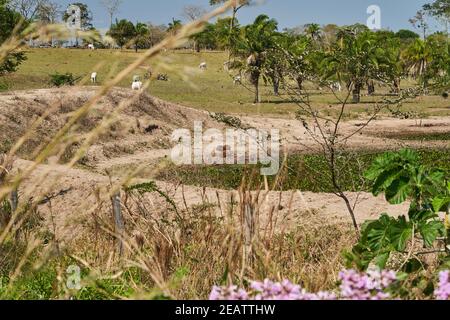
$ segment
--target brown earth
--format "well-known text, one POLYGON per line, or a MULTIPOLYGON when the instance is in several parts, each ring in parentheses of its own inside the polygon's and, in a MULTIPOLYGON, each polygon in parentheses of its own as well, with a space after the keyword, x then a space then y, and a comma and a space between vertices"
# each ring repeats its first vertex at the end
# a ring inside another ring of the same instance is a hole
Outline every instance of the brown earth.
MULTIPOLYGON (((166 102, 141 93, 137 100, 120 113, 117 122, 90 147, 79 168, 70 168, 64 165, 64 160, 51 157, 48 163, 39 165, 20 187, 20 199, 39 198, 52 198, 51 203, 45 201, 39 207, 49 224, 56 221, 57 228, 69 229, 74 237, 83 226, 83 220, 100 210, 107 214, 110 209, 107 198, 98 196, 108 190, 109 186, 127 175, 114 174, 112 178, 106 174, 112 167, 132 168, 133 166, 152 162, 156 163, 170 154, 170 135, 174 129, 185 128, 192 130, 194 121, 203 121, 205 128, 224 129, 223 125, 212 120, 207 113, 166 102), (106 205, 101 207, 97 204, 103 201, 106 205)), ((8 149, 45 111, 51 111, 19 153, 20 158, 15 163, 16 169, 24 170, 34 163, 30 161, 33 150, 50 139, 67 121, 74 112, 96 93, 97 87, 35 90, 0 94, 0 140, 3 148, 8 149)), ((301 215, 310 214, 322 216, 325 222, 350 221, 345 204, 333 194, 317 194, 295 190, 291 192, 270 192, 261 197, 261 213, 275 213, 294 226, 301 215)), ((409 131, 414 132, 447 132, 450 128, 450 117, 424 119, 420 128, 415 120, 377 119, 359 134, 349 140, 346 146, 356 149, 373 149, 382 150, 408 146, 415 147, 448 147, 448 141, 421 142, 413 141, 400 141, 377 137, 381 132, 392 133, 409 131)), ((235 192, 190 186, 181 186, 158 181, 158 187, 171 197, 179 208, 211 204, 218 215, 225 214, 231 198, 238 199, 239 195, 235 192)), ((268 129, 275 128, 280 129, 284 145, 290 151, 304 151, 315 144, 297 120, 256 117, 241 118, 251 127, 268 129)), ((86 118, 80 122, 75 134, 81 142, 85 134, 95 127, 103 117, 119 106, 120 102, 132 98, 134 93, 124 89, 114 89, 96 105, 86 118)), ((381 197, 376 198, 366 193, 348 193, 349 198, 357 203, 355 209, 359 222, 377 217, 380 213, 387 212, 393 215, 406 214, 407 204, 392 207, 381 197)), ((167 204, 159 195, 151 193, 146 198, 157 211, 167 204)), ((364 122, 360 120, 343 122, 342 135, 352 132, 364 122)), ((143 182, 135 179, 132 183, 143 182)))

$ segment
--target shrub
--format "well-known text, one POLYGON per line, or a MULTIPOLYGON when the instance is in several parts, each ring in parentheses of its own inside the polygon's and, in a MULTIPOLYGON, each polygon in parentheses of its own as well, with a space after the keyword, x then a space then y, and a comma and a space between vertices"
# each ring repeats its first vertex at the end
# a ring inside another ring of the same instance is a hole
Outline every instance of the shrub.
POLYGON ((80 78, 75 78, 73 74, 72 73, 68 73, 64 74, 55 73, 50 75, 50 83, 54 86, 58 87, 65 86, 71 86, 75 85, 75 82, 80 78))

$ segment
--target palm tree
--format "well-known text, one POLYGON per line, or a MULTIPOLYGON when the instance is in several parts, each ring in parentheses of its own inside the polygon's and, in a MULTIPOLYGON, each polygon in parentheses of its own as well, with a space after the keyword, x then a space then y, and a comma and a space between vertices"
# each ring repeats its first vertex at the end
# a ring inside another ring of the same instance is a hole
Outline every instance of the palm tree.
POLYGON ((147 45, 149 42, 149 33, 150 33, 148 25, 143 23, 137 22, 135 28, 135 51, 138 52, 138 49, 143 47, 147 47, 147 45))
POLYGON ((182 26, 182 24, 181 20, 177 20, 173 18, 172 19, 172 23, 171 21, 168 25, 167 33, 168 32, 173 35, 177 33, 182 26))
POLYGON ((287 56, 289 75, 297 84, 299 92, 301 93, 303 89, 303 84, 306 79, 313 73, 313 60, 312 54, 314 50, 311 44, 312 40, 305 36, 295 36, 287 38, 286 46, 284 49, 286 57, 287 56))
POLYGON ((259 88, 259 82, 266 59, 268 51, 274 48, 276 44, 276 37, 279 35, 277 31, 278 29, 278 24, 276 20, 270 18, 266 15, 260 15, 255 19, 254 23, 247 26, 243 29, 241 37, 235 50, 236 55, 246 58, 247 70, 250 75, 250 80, 255 89, 255 103, 260 103, 259 88))
POLYGON ((428 66, 431 60, 431 53, 429 49, 426 44, 426 42, 420 39, 416 39, 416 41, 409 46, 404 53, 403 57, 406 63, 408 72, 414 79, 421 77, 425 74, 428 66))
POLYGON ((322 31, 320 25, 315 23, 310 23, 312 24, 306 24, 305 27, 305 32, 306 36, 314 42, 318 42, 322 37, 322 31))
POLYGON ((338 35, 339 39, 333 50, 324 61, 322 65, 325 71, 325 78, 337 77, 340 80, 346 81, 348 88, 352 88, 353 98, 353 103, 359 103, 363 86, 371 80, 378 80, 382 71, 388 70, 389 61, 384 55, 384 50, 373 32, 369 31, 365 31, 359 32, 352 29, 347 29, 342 31, 338 35))

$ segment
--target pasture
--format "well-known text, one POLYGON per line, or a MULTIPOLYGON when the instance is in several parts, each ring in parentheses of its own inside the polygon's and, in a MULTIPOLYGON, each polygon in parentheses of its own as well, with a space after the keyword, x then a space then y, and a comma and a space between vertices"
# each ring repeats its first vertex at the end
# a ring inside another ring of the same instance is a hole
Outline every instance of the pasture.
MULTIPOLYGON (((207 52, 195 53, 191 51, 176 50, 164 53, 151 63, 143 65, 135 74, 143 76, 150 67, 153 73, 152 81, 149 88, 149 93, 164 100, 203 110, 243 115, 268 115, 286 117, 293 117, 298 107, 282 89, 280 96, 275 96, 270 85, 261 81, 262 104, 253 104, 253 88, 247 81, 242 85, 233 85, 233 78, 239 72, 235 70, 228 72, 224 71, 223 64, 229 56, 224 52, 207 52), (157 81, 155 76, 160 72, 168 75, 170 81, 157 81), (207 62, 208 70, 200 71, 198 67, 201 62, 207 62)), ((3 80, 3 91, 50 88, 49 75, 55 73, 63 74, 68 72, 79 78, 79 84, 90 85, 89 77, 92 71, 98 72, 98 86, 105 83, 133 61, 140 54, 130 50, 98 50, 94 51, 75 49, 28 49, 27 59, 19 68, 18 72, 8 75, 3 80)), ((412 111, 419 118, 450 115, 450 100, 443 98, 439 92, 431 92, 430 95, 418 97, 411 101, 406 101, 402 108, 405 112, 412 111)), ((310 87, 311 101, 328 114, 333 115, 339 111, 336 97, 326 87, 321 91, 310 87)), ((385 87, 377 87, 377 93, 373 96, 363 96, 361 103, 352 105, 345 115, 346 119, 358 119, 371 112, 372 104, 389 90, 385 87)), ((133 75, 129 75, 121 81, 120 86, 130 88, 133 75)), ((414 85, 414 80, 403 81, 406 86, 414 85)), ((341 92, 340 97, 345 97, 341 92)))

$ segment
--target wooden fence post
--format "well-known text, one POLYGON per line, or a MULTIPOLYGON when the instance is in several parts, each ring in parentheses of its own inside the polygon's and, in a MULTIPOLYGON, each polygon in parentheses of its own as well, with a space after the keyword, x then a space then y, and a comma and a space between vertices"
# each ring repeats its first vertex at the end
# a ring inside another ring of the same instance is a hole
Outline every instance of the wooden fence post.
POLYGON ((117 240, 117 246, 119 253, 120 257, 121 255, 122 257, 124 248, 123 247, 124 225, 124 223, 121 208, 121 201, 120 190, 117 192, 111 197, 113 213, 115 226, 115 233, 117 240))
POLYGON ((19 190, 15 189, 11 192, 10 196, 11 208, 11 214, 14 214, 16 211, 18 207, 18 191, 19 190))
POLYGON ((249 191, 244 191, 243 198, 244 196, 243 207, 243 216, 244 250, 244 257, 247 267, 252 267, 253 263, 253 243, 255 239, 255 216, 254 207, 252 201, 252 197, 249 191))

